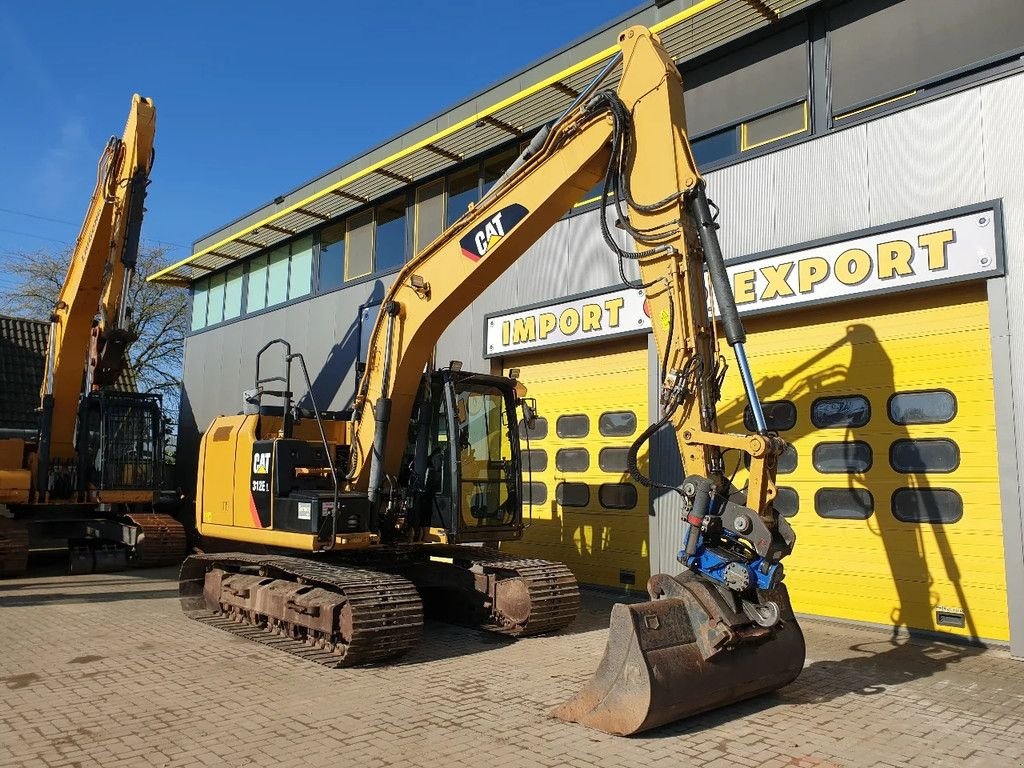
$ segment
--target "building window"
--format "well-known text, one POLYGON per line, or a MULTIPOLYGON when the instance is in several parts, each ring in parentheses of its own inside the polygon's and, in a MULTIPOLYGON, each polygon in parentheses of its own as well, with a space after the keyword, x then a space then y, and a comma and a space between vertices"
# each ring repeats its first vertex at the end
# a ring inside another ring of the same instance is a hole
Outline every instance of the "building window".
POLYGON ((242 309, 242 293, 244 273, 244 266, 240 264, 229 269, 226 274, 225 294, 224 303, 224 320, 229 320, 240 316, 242 309))
POLYGON ((523 483, 524 504, 531 506, 536 506, 543 505, 547 500, 547 488, 545 484, 540 482, 523 483))
POLYGON ((637 423, 636 415, 630 411, 603 412, 599 418, 599 431, 602 436, 616 436, 620 437, 631 436, 636 431, 637 423))
POLYGON ((417 188, 415 196, 414 255, 418 255, 425 247, 439 236, 444 229, 444 200, 445 182, 443 178, 417 188))
POLYGON ((310 294, 312 285, 313 237, 306 237, 294 242, 290 246, 290 253, 288 287, 288 299, 292 300, 310 294))
POLYGON ((755 119, 742 123, 740 127, 740 140, 741 150, 746 151, 777 141, 807 132, 809 128, 809 117, 807 101, 803 101, 755 119))
POLYGON ((584 414, 567 415, 559 416, 556 423, 556 432, 559 438, 577 438, 586 437, 589 432, 589 417, 584 414))
POLYGON ((910 523, 930 523, 949 524, 958 522, 963 517, 963 502, 961 497, 955 490, 936 488, 900 488, 895 491, 892 497, 892 511, 895 518, 901 522, 910 523))
POLYGON ((487 193, 495 183, 513 163, 519 154, 515 148, 511 148, 483 161, 482 178, 483 195, 487 193))
POLYGON ((371 274, 373 267, 374 216, 372 210, 367 210, 347 218, 346 224, 345 247, 345 281, 356 279, 371 274))
POLYGON ((523 440, 540 440, 547 437, 548 429, 548 423, 546 417, 537 417, 534 421, 533 426, 528 428, 524 420, 519 420, 519 437, 523 440))
POLYGON ((735 127, 712 133, 693 140, 691 146, 695 161, 698 167, 702 167, 724 159, 739 152, 739 141, 735 127))
POLYGON ((871 413, 870 404, 865 397, 858 395, 819 398, 812 403, 811 410, 811 420, 815 427, 820 428, 863 427, 869 422, 871 413))
POLYGON ((478 168, 475 166, 450 175, 447 180, 446 226, 449 226, 461 217, 467 211, 469 204, 477 202, 479 198, 478 187, 479 189, 478 168))
POLYGON ((861 441, 833 442, 820 443, 813 448, 812 455, 812 464, 817 471, 823 473, 864 473, 872 466, 872 450, 870 445, 861 441))
POLYGON ((541 449, 532 449, 522 451, 522 472, 543 472, 547 469, 548 463, 548 456, 546 451, 541 449))
POLYGON ((953 393, 946 390, 928 390, 896 393, 889 398, 888 405, 889 418, 893 423, 901 425, 946 423, 952 420, 957 412, 957 402, 953 393))
POLYGON ((586 507, 589 503, 590 497, 589 488, 585 483, 571 482, 560 482, 556 487, 556 501, 558 505, 565 507, 586 507))
POLYGON ((284 302, 287 298, 288 282, 289 250, 288 246, 283 246, 273 251, 268 255, 267 284, 266 306, 271 307, 284 302))
POLYGON ((331 225, 322 230, 320 238, 318 277, 318 292, 324 292, 341 287, 344 281, 345 222, 340 222, 331 225))
POLYGON ((224 312, 225 274, 224 272, 212 275, 209 279, 209 286, 207 295, 208 299, 206 325, 213 325, 223 321, 224 312))
POLYGON ((903 473, 948 473, 957 469, 960 462, 960 450, 956 443, 948 439, 901 439, 893 442, 890 448, 890 464, 895 471, 903 473))
POLYGON ((191 330, 197 330, 202 328, 206 325, 208 280, 203 279, 193 283, 192 289, 193 293, 192 298, 191 330))
POLYGON ((804 108, 809 93, 807 25, 797 24, 763 40, 705 63, 687 67, 683 73, 686 118, 688 134, 700 137, 691 144, 698 165, 706 165, 726 158, 744 149, 751 149, 786 136, 808 131, 804 108))
POLYGON ((799 510, 799 496, 796 490, 790 487, 777 486, 777 495, 773 505, 776 510, 785 517, 789 518, 795 516, 799 510))
POLYGON ((603 483, 599 489, 599 499, 601 506, 610 509, 633 509, 637 506, 638 496, 636 487, 629 483, 603 483))
POLYGON ((556 468, 562 472, 584 472, 588 470, 590 465, 589 452, 584 448, 575 448, 571 449, 561 449, 556 452, 556 468))
POLYGON ((953 74, 978 67, 1020 51, 1023 40, 1019 31, 1024 27, 1024 4, 1017 0, 977 0, 969 3, 928 0, 903 0, 896 4, 883 0, 859 0, 841 5, 830 12, 828 22, 830 82, 832 110, 837 119, 873 107, 953 74))
POLYGON ((865 520, 872 515, 874 508, 873 495, 865 489, 855 488, 820 488, 815 495, 815 512, 823 518, 836 519, 865 520))
POLYGON ((266 305, 267 271, 267 255, 263 254, 250 260, 248 268, 248 287, 246 299, 246 312, 250 313, 263 309, 266 305))
MULTIPOLYGON (((797 415, 797 410, 794 402, 783 400, 778 401, 766 401, 761 404, 768 431, 780 432, 792 429, 796 425, 797 415)), ((748 431, 754 432, 757 428, 750 405, 744 409, 744 426, 748 431)))
POLYGON ((406 248, 406 196, 401 195, 378 206, 376 210, 375 255, 374 271, 378 273, 389 272, 404 265, 406 248))

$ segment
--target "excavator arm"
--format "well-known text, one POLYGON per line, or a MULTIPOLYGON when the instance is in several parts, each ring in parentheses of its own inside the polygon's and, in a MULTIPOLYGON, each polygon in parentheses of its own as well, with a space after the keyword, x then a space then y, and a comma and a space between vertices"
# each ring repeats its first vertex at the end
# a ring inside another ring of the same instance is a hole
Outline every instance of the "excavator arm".
POLYGON ((793 680, 803 665, 804 645, 783 584, 782 560, 795 544, 794 532, 774 508, 776 463, 786 444, 767 429, 744 351, 745 334, 733 298, 710 204, 686 135, 682 81, 675 63, 648 29, 633 26, 619 36, 621 53, 564 115, 542 132, 482 200, 405 266, 386 295, 371 340, 366 372, 355 402, 349 489, 366 492, 372 505, 379 504, 384 477, 397 477, 422 373, 443 330, 603 177, 601 224, 605 240, 621 261, 634 260, 639 265, 640 283, 623 280, 645 290, 660 359, 661 419, 639 435, 628 456, 633 479, 649 487, 660 484, 640 471, 636 457, 641 445, 664 425, 674 430, 686 476, 680 487, 660 486, 679 495, 685 524, 679 555, 681 575, 655 574, 648 584, 652 602, 615 606, 605 658, 589 686, 554 715, 613 733, 632 733, 776 688, 793 680), (720 331, 733 351, 758 431, 754 436, 720 433, 716 408, 726 364, 718 345, 720 331), (724 473, 723 452, 745 452, 751 461, 746 488, 734 489, 724 473), (623 249, 609 231, 609 205, 616 224, 631 235, 637 250, 623 249), (621 77, 616 89, 598 90, 601 80, 621 62, 621 77))
POLYGON ((52 315, 43 380, 40 393, 42 416, 38 449, 37 487, 45 498, 48 469, 53 459, 70 460, 75 456, 75 429, 81 395, 115 383, 126 363, 126 349, 134 338, 126 297, 134 274, 140 239, 145 193, 152 164, 156 117, 152 101, 135 94, 122 138, 110 137, 98 164, 96 185, 71 256, 71 260, 52 315))

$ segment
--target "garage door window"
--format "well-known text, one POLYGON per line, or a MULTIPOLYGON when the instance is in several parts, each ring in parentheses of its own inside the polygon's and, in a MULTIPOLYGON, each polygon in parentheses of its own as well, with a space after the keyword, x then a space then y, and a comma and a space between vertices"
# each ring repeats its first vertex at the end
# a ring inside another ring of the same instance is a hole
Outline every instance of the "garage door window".
POLYGON ((556 454, 556 466, 559 471, 568 472, 583 472, 588 470, 590 465, 589 453, 587 449, 577 448, 572 449, 561 449, 556 454))
POLYGON ((589 488, 585 483, 569 482, 561 482, 556 487, 556 501, 560 506, 567 507, 585 507, 589 504, 590 498, 589 488))
MULTIPOLYGON (((798 465, 798 454, 795 448, 792 444, 787 444, 783 452, 779 457, 777 465, 777 474, 788 474, 794 472, 798 465)), ((744 456, 744 465, 748 470, 750 468, 751 460, 750 455, 745 453, 744 456)))
POLYGON ((522 468, 523 472, 542 472, 546 470, 548 465, 548 456, 546 450, 536 449, 522 451, 522 468))
POLYGON ((865 397, 858 395, 821 398, 814 401, 811 410, 811 420, 815 427, 822 428, 861 427, 867 424, 871 415, 870 404, 865 397))
POLYGON ((637 504, 637 492, 634 485, 626 483, 607 483, 601 485, 599 489, 599 499, 602 506, 609 509, 634 509, 637 504))
POLYGON ((795 516, 799 510, 799 496, 796 490, 790 487, 779 486, 777 489, 777 495, 774 504, 775 509, 786 518, 795 516))
MULTIPOLYGON (((779 432, 792 429, 796 425, 797 413, 795 404, 790 401, 783 400, 779 401, 768 401, 761 403, 768 430, 779 432)), ((744 424, 747 431, 754 432, 757 428, 750 405, 744 410, 744 424)))
POLYGON ((524 504, 532 506, 539 506, 545 504, 547 500, 547 489, 545 483, 533 482, 533 483, 523 483, 524 504))
POLYGON ((872 466, 872 449, 867 443, 860 441, 834 442, 820 443, 814 447, 812 455, 812 464, 817 471, 823 473, 864 473, 872 466))
POLYGON ((599 456, 599 465, 601 470, 607 472, 627 472, 627 462, 628 448, 622 447, 605 448, 600 451, 599 456))
POLYGON ((588 436, 589 431, 589 417, 584 414, 576 414, 572 415, 564 415, 559 417, 556 423, 556 432, 559 437, 564 438, 579 438, 588 436))
POLYGON ((521 419, 518 426, 520 439, 524 439, 537 440, 546 438, 548 430, 548 421, 543 417, 536 417, 534 424, 531 428, 527 428, 525 421, 521 419))
POLYGON ((963 502, 959 494, 951 489, 931 488, 901 488, 894 493, 892 499, 892 511, 897 520, 908 523, 930 523, 949 524, 958 522, 963 517, 963 502))
POLYGON ((870 517, 874 509, 873 495, 865 489, 851 488, 822 488, 815 493, 815 512, 823 518, 836 519, 864 520, 870 517))
POLYGON ((599 418, 599 431, 602 436, 630 436, 636 431, 637 423, 636 415, 632 412, 628 411, 619 411, 615 412, 603 412, 599 418))
POLYGON ((947 390, 928 390, 897 393, 890 397, 888 404, 889 419, 894 423, 901 425, 936 423, 946 423, 952 420, 957 412, 957 402, 953 393, 947 390))
POLYGON ((895 471, 907 473, 922 473, 929 472, 940 473, 953 472, 960 464, 960 453, 958 445, 950 439, 904 439, 894 441, 890 449, 890 464, 895 471))

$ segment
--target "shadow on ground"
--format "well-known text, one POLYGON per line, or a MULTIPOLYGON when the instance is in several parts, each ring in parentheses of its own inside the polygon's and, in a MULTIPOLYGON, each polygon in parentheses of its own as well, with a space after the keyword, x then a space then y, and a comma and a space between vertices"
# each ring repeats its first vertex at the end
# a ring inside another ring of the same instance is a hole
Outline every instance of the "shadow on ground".
POLYGON ((670 738, 695 733, 769 710, 777 706, 821 704, 849 695, 872 696, 886 693, 889 689, 938 674, 963 660, 984 653, 983 647, 926 638, 891 639, 849 645, 850 656, 842 659, 816 661, 806 666, 794 683, 780 690, 667 725, 641 735, 650 738, 670 738))

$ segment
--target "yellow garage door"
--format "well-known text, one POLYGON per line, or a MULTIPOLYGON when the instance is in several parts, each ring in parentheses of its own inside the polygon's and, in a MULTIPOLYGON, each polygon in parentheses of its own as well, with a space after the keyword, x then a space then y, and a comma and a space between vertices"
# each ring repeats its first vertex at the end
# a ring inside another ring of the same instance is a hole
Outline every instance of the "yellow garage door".
MULTIPOLYGON (((799 612, 1002 640, 1009 639, 997 466, 990 337, 984 284, 915 292, 750 319, 748 351, 769 421, 793 447, 780 461, 778 507, 788 515, 797 533, 797 547, 785 566, 795 608, 799 612)), ((739 377, 731 374, 722 401, 722 426, 734 430, 744 429, 739 377)))
MULTIPOLYGON (((552 351, 506 361, 506 375, 510 367, 520 368, 520 379, 527 389, 527 396, 536 399, 540 419, 528 433, 520 424, 521 446, 524 452, 524 496, 529 503, 523 510, 530 526, 521 541, 502 545, 511 552, 566 562, 581 583, 645 590, 648 577, 648 492, 633 481, 626 469, 627 448, 648 423, 647 368, 646 337, 552 351)), ((646 446, 640 455, 640 467, 647 473, 646 446)))

